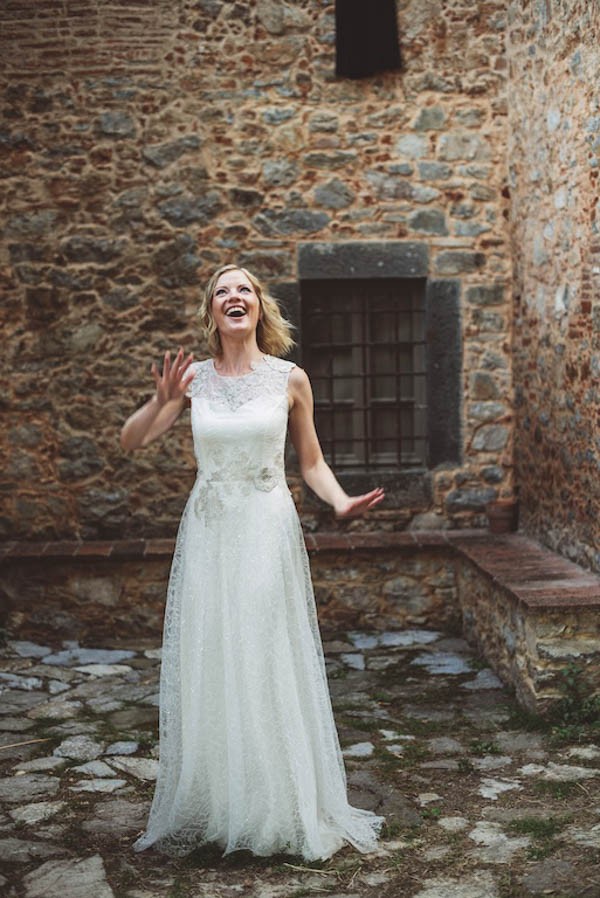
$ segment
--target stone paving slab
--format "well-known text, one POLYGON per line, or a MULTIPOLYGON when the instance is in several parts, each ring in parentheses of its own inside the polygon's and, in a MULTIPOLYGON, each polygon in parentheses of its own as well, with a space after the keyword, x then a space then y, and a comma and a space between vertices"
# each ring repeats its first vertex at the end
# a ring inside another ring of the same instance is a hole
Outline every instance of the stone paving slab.
POLYGON ((160 649, 121 644, 82 647, 72 642, 57 647, 10 641, 0 653, 0 743, 0 892, 8 898, 289 898, 328 895, 332 898, 528 898, 543 894, 559 898, 600 898, 600 728, 557 733, 528 718, 463 639, 435 631, 415 629, 388 633, 340 632, 324 640, 330 685, 347 772, 352 803, 385 815, 387 823, 377 852, 364 856, 347 847, 325 862, 308 864, 289 855, 258 859, 242 851, 223 858, 219 849, 209 845, 185 858, 169 859, 152 849, 136 855, 131 846, 147 820, 157 765, 157 697, 160 649), (65 687, 57 696, 52 691, 56 682, 65 687))

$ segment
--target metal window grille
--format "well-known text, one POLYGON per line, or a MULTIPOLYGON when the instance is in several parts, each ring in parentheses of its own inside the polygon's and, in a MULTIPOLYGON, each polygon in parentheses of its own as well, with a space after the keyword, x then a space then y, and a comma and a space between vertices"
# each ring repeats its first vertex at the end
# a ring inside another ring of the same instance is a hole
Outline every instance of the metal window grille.
POLYGON ((426 466, 426 398, 425 281, 421 279, 362 279, 307 281, 302 284, 302 338, 303 362, 313 385, 317 429, 326 459, 335 467, 360 471, 426 466))

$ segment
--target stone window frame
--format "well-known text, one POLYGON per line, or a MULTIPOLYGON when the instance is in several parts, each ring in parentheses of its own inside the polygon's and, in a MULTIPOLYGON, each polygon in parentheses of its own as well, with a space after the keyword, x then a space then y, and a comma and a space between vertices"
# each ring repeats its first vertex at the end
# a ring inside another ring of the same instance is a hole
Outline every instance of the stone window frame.
POLYGON ((459 279, 437 278, 430 276, 430 256, 428 244, 419 242, 397 241, 366 242, 352 241, 332 243, 316 241, 298 243, 296 261, 297 280, 270 282, 270 290, 281 302, 283 311, 296 328, 297 345, 290 358, 302 365, 301 336, 301 286, 303 281, 384 278, 388 279, 425 278, 425 323, 427 343, 427 467, 393 471, 354 473, 340 471, 335 474, 346 489, 361 492, 372 487, 375 480, 385 487, 390 506, 430 504, 432 494, 431 471, 440 466, 451 467, 461 466, 463 458, 462 420, 462 348, 461 283, 459 279))
POLYGON ((337 471, 399 471, 425 467, 427 461, 426 402, 425 279, 306 279, 301 284, 302 361, 311 378, 315 400, 315 418, 321 443, 329 464, 337 471), (340 309, 347 311, 353 310, 352 316, 344 315, 343 326, 339 317, 340 309), (375 310, 384 313, 383 323, 372 315, 375 310), (402 338, 393 339, 390 328, 402 333, 402 338), (313 323, 315 314, 318 320, 318 334, 313 323))

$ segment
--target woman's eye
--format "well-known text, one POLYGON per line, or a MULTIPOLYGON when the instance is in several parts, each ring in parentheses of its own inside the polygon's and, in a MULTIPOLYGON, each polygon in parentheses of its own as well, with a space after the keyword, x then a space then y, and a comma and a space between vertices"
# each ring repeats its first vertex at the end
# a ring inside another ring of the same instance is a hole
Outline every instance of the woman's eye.
POLYGON ((243 286, 239 289, 242 291, 249 292, 250 290, 250 288, 246 286, 243 286))

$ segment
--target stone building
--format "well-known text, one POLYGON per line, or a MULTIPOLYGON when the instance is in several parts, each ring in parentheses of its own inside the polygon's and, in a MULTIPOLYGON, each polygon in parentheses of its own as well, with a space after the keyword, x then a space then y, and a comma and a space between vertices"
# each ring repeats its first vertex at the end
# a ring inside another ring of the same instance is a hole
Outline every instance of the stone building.
MULTIPOLYGON (((341 478, 355 488, 382 481, 389 491, 386 505, 362 526, 383 530, 483 526, 487 501, 520 493, 523 528, 589 567, 598 568, 600 306, 597 172, 600 122, 596 87, 600 73, 600 8, 583 0, 397 0, 402 68, 358 80, 335 76, 335 6, 326 0, 232 2, 228 0, 5 0, 0 11, 2 234, 0 265, 4 316, 3 538, 33 541, 172 537, 195 471, 186 415, 167 438, 134 456, 124 456, 117 441, 123 419, 151 394, 150 362, 180 344, 203 357, 195 316, 201 285, 218 264, 238 261, 264 279, 297 325, 297 356, 314 380, 320 434, 341 478)), ((331 530, 335 522, 294 484, 306 528, 331 530)))

